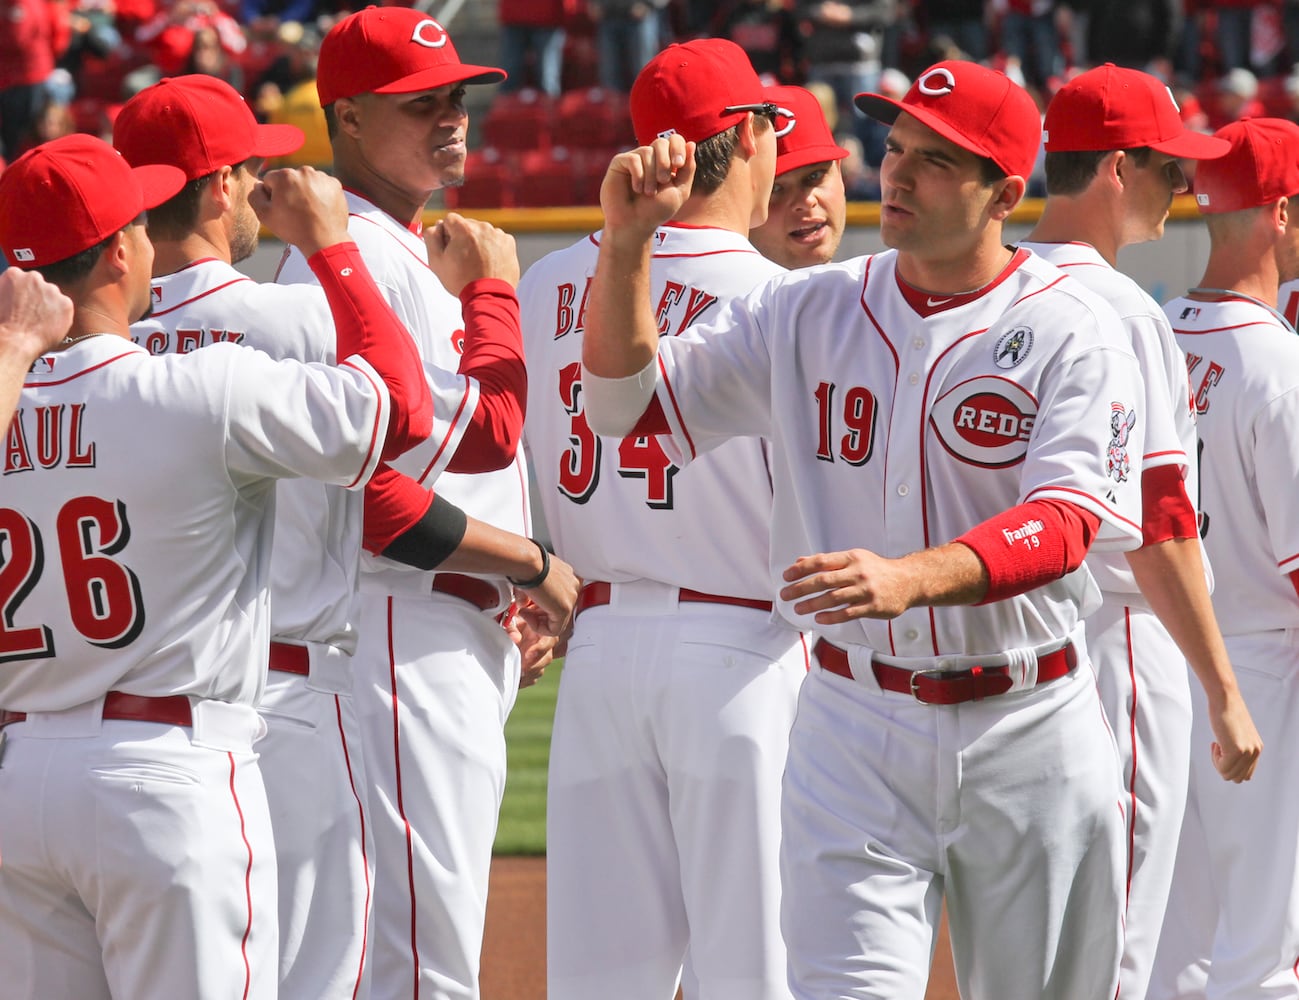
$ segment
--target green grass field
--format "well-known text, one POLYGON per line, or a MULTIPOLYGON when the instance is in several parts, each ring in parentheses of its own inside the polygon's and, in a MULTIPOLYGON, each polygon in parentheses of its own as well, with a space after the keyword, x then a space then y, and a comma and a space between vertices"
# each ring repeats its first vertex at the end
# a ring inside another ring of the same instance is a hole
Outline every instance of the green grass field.
POLYGON ((542 680, 532 687, 520 691, 505 730, 508 756, 508 775, 494 851, 497 855, 537 855, 545 853, 545 815, 547 768, 551 729, 562 665, 560 661, 548 668, 542 680))

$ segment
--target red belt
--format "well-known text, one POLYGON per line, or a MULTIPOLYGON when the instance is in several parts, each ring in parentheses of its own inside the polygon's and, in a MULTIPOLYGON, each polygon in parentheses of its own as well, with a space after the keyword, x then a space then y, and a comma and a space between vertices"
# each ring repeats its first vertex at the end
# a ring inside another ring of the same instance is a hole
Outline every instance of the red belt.
POLYGON ((271 642, 269 652, 269 669, 301 676, 309 676, 309 652, 306 647, 287 643, 271 642))
MULTIPOLYGON (((102 717, 110 720, 151 722, 177 726, 190 727, 192 723, 191 704, 186 696, 145 697, 110 691, 105 699, 102 717)), ((23 722, 27 717, 27 713, 0 710, 0 729, 14 723, 23 722)))
MULTIPOLYGON (((914 671, 872 660, 871 667, 880 687, 885 690, 912 695, 917 701, 927 704, 951 705, 1003 694, 1010 690, 1014 682, 1008 666, 973 666, 952 671, 930 669, 914 671)), ((1060 649, 1039 657, 1036 683, 1041 684, 1066 676, 1077 664, 1077 652, 1072 642, 1060 649)), ((817 640, 814 651, 823 669, 849 679, 853 679, 847 652, 823 640, 817 640)))
POLYGON ((436 573, 430 588, 435 592, 444 593, 468 602, 483 611, 493 611, 500 603, 500 594, 496 585, 486 580, 457 573, 436 573))
MULTIPOLYGON (((683 603, 697 603, 718 604, 748 608, 768 612, 772 612, 773 606, 769 601, 710 594, 682 588, 678 591, 678 602, 683 603)), ((587 609, 610 604, 612 599, 612 585, 607 582, 592 582, 584 586, 580 592, 575 606, 574 617, 587 609)))

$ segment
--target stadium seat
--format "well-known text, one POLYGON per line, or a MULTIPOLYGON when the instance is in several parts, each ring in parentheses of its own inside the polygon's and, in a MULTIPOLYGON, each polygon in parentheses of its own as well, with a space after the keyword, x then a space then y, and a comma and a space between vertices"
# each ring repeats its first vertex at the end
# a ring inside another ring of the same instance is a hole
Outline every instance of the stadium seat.
POLYGON ((515 173, 514 204, 518 207, 545 207, 568 206, 577 204, 573 156, 566 147, 557 146, 547 150, 534 150, 520 155, 515 173))
POLYGON ((605 148, 612 144, 629 148, 633 145, 627 99, 626 95, 600 87, 591 87, 561 95, 556 111, 556 140, 574 148, 605 148))
POLYGON ((461 186, 444 189, 445 202, 448 209, 487 208, 512 208, 514 203, 511 193, 511 175, 515 173, 507 159, 498 149, 488 147, 469 153, 466 160, 464 182, 461 186))
POLYGON ((533 88, 525 88, 516 92, 496 94, 482 124, 482 136, 485 143, 504 152, 543 149, 551 146, 553 127, 553 100, 542 92, 533 88))

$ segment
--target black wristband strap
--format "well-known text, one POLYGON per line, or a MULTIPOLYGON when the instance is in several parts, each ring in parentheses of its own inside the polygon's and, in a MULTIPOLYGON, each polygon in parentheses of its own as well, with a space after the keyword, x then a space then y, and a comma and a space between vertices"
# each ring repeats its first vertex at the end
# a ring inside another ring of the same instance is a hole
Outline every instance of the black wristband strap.
POLYGON ((547 579, 551 566, 550 554, 546 547, 535 538, 528 538, 542 554, 542 565, 540 570, 534 577, 527 580, 518 580, 510 577, 506 578, 511 584, 522 589, 532 589, 541 585, 547 579))

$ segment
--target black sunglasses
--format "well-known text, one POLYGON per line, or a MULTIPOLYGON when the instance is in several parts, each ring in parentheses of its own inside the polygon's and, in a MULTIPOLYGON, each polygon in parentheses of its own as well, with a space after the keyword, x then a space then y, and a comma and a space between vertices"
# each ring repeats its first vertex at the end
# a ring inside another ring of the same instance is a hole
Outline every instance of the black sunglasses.
POLYGON ((774 125, 779 111, 778 106, 772 102, 763 102, 761 103, 730 106, 722 109, 721 114, 725 115, 750 112, 768 117, 774 125))

